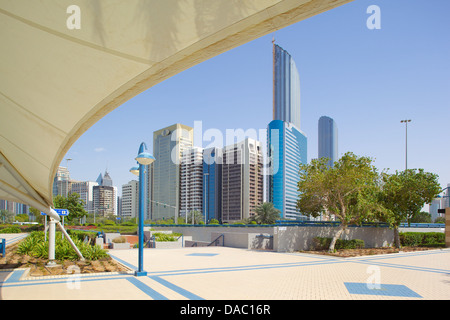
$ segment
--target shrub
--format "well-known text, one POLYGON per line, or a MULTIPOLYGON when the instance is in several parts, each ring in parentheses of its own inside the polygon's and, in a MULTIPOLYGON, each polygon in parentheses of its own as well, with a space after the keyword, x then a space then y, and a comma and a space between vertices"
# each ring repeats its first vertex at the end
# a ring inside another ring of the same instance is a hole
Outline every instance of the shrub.
MULTIPOLYGON (((44 232, 40 231, 33 232, 18 245, 17 253, 24 254, 44 259, 48 258, 48 239, 44 242, 44 232)), ((63 239, 61 232, 56 232, 55 237, 55 260, 78 260, 78 256, 66 238, 63 239)), ((107 256, 106 251, 97 246, 92 246, 82 241, 75 236, 72 240, 79 250, 85 259, 92 260, 96 260, 107 256)))
POLYGON ((87 231, 71 229, 68 229, 67 231, 71 238, 76 238, 82 241, 87 237, 91 240, 95 239, 97 237, 98 233, 97 231, 87 231))
POLYGON ((20 228, 16 226, 12 226, 2 229, 0 229, 0 233, 8 234, 13 233, 20 233, 22 232, 21 228, 20 228))
POLYGON ((402 246, 411 246, 434 247, 440 247, 445 245, 445 234, 437 232, 428 232, 424 233, 420 232, 400 232, 400 241, 402 246))
POLYGON ((115 238, 111 241, 114 243, 125 243, 127 242, 127 238, 123 236, 120 236, 115 238))
MULTIPOLYGON (((342 239, 338 239, 336 242, 335 247, 336 250, 343 249, 357 249, 364 248, 365 244, 363 240, 359 239, 346 240, 342 239)), ((331 243, 332 238, 315 237, 313 240, 314 246, 316 250, 327 250, 329 247, 331 243)))
POLYGON ((155 240, 159 242, 163 242, 170 241, 170 242, 177 241, 181 234, 177 233, 170 234, 160 233, 153 233, 153 236, 155 236, 155 240))

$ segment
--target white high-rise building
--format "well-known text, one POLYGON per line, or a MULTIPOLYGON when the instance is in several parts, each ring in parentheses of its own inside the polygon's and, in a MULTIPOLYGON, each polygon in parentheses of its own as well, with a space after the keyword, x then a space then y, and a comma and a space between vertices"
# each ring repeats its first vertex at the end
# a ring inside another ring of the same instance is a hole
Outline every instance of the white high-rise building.
POLYGON ((122 194, 121 205, 122 203, 121 214, 122 218, 134 218, 138 216, 139 208, 139 182, 135 180, 131 180, 126 184, 122 185, 122 194))
POLYGON ((71 187, 70 194, 75 193, 79 195, 81 200, 83 200, 84 204, 84 208, 89 214, 93 214, 94 212, 93 194, 93 190, 94 186, 98 186, 98 182, 86 181, 72 181, 71 183, 71 187))
POLYGON ((65 197, 67 197, 70 192, 71 183, 69 171, 67 167, 63 167, 59 166, 55 175, 53 185, 53 196, 55 196, 59 195, 65 197))
POLYGON ((192 211, 198 211, 203 213, 203 149, 198 147, 193 147, 183 151, 182 155, 180 171, 180 217, 184 217, 192 211))
POLYGON ((162 219, 173 219, 179 215, 180 209, 180 168, 182 152, 187 149, 193 146, 193 128, 180 124, 174 124, 174 125, 158 130, 153 133, 153 153, 155 160, 152 165, 153 166, 152 175, 152 201, 151 220, 155 221, 162 219))

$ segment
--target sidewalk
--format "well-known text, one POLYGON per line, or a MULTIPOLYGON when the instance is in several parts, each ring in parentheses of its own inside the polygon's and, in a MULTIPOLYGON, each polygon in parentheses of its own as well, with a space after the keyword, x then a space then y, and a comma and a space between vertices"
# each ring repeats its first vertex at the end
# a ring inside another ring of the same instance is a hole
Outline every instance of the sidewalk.
MULTIPOLYGON (((64 299, 138 300, 143 299, 170 300, 304 300, 341 299, 345 300, 376 299, 387 300, 398 299, 431 300, 450 299, 450 249, 436 250, 350 258, 340 258, 299 253, 279 253, 220 247, 199 247, 178 249, 144 249, 144 269, 149 274, 144 277, 135 277, 133 271, 123 274, 111 273, 33 278, 27 277, 26 270, 0 271, 0 298, 5 300, 64 299)), ((138 249, 110 250, 110 254, 115 260, 135 270, 138 262, 138 249)))

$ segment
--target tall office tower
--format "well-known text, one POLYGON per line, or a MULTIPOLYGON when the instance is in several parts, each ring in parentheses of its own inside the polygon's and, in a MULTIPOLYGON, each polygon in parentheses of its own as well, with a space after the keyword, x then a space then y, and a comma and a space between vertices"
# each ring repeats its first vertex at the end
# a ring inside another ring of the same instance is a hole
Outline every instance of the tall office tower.
POLYGON ((280 210, 281 219, 299 219, 303 217, 296 208, 297 201, 299 196, 297 184, 300 178, 299 169, 299 164, 307 164, 307 136, 293 124, 279 120, 274 120, 268 124, 268 142, 269 146, 268 150, 269 164, 268 195, 269 202, 273 203, 275 208, 280 210))
POLYGON ((84 204, 84 208, 89 214, 93 214, 94 212, 93 195, 93 190, 94 186, 96 186, 99 184, 97 182, 87 181, 72 181, 71 186, 70 194, 75 193, 79 195, 81 200, 83 200, 84 204))
POLYGON ((138 216, 139 206, 139 182, 135 180, 131 180, 126 184, 122 185, 121 213, 121 217, 126 219, 127 218, 134 218, 138 216))
POLYGON ((176 124, 171 126, 158 130, 153 133, 153 154, 156 160, 153 162, 152 201, 152 206, 151 219, 154 221, 161 219, 175 218, 179 215, 180 207, 180 167, 182 152, 193 146, 193 128, 180 124, 176 124))
POLYGON ((289 53, 277 45, 273 43, 273 120, 281 120, 295 125, 300 130, 300 82, 298 70, 294 61, 289 53))
POLYGON ((148 170, 146 175, 145 176, 146 182, 146 186, 147 202, 145 205, 145 220, 150 220, 152 215, 152 208, 153 190, 152 186, 153 178, 152 180, 153 174, 153 163, 149 165, 148 166, 148 170))
POLYGON ((442 197, 438 195, 436 198, 434 198, 429 206, 429 214, 431 215, 431 219, 433 223, 434 222, 436 218, 440 217, 440 215, 438 212, 439 209, 441 209, 441 201, 442 197))
POLYGON ((203 214, 203 167, 202 163, 203 155, 203 149, 198 147, 192 147, 182 151, 182 156, 180 170, 180 217, 186 217, 192 211, 198 211, 203 214))
POLYGON ((450 183, 448 183, 446 188, 445 189, 441 202, 441 208, 446 209, 444 208, 450 207, 450 183))
POLYGON ((223 148, 222 175, 222 222, 231 222, 249 218, 255 214, 254 208, 263 202, 263 183, 262 166, 263 164, 261 142, 248 138, 243 141, 223 148))
POLYGON ((97 180, 100 184, 93 187, 93 201, 95 214, 99 216, 106 216, 117 215, 117 187, 113 186, 113 181, 106 170, 105 173, 101 179, 101 174, 97 180))
POLYGON ((212 147, 203 150, 203 192, 204 212, 208 223, 211 219, 215 219, 221 222, 222 218, 222 150, 216 147, 212 147))
POLYGON ((53 185, 53 196, 60 195, 66 197, 67 197, 70 191, 70 184, 71 184, 69 172, 68 168, 59 166, 55 175, 53 185))
POLYGON ((288 52, 277 45, 273 44, 273 121, 268 124, 268 151, 269 175, 267 181, 267 201, 273 203, 275 208, 280 210, 281 219, 298 219, 303 216, 296 210, 296 204, 299 194, 297 190, 297 184, 299 180, 299 164, 307 164, 307 137, 300 129, 300 84, 299 75, 294 61, 288 52))
POLYGON ((338 131, 337 126, 335 122, 332 118, 326 116, 322 116, 319 120, 318 125, 318 158, 322 158, 324 157, 329 159, 328 164, 329 167, 333 166, 335 161, 338 161, 338 131))

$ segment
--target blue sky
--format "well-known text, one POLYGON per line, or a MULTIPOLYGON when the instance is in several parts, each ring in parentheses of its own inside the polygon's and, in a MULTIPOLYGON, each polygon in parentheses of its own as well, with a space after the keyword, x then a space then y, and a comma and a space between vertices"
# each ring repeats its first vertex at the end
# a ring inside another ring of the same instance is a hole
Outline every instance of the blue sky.
MULTIPOLYGON (((308 160, 317 157, 318 120, 324 114, 336 120, 339 132, 339 155, 351 150, 356 155, 373 157, 378 170, 387 169, 391 172, 405 169, 405 126, 400 120, 411 119, 408 129, 408 168, 421 168, 438 174, 440 183, 444 188, 450 181, 450 138, 449 134, 450 106, 450 0, 357 0, 348 4, 300 22, 236 48, 191 68, 151 88, 127 102, 106 116, 92 127, 73 145, 64 158, 72 158, 69 167, 72 179, 93 181, 107 168, 120 193, 121 186, 135 177, 127 171, 135 164, 134 158, 142 141, 146 142, 151 152, 153 131, 178 122, 193 127, 195 121, 202 121, 203 131, 214 128, 222 131, 225 136, 225 129, 265 129, 272 118, 272 39, 291 54, 296 63, 300 75, 301 89, 301 129, 308 137, 308 160), (381 11, 381 29, 369 30, 365 24, 370 15, 366 11, 370 5, 378 5, 381 11)), ((60 165, 67 166, 64 159, 60 165)), ((204 147, 211 142, 204 141, 204 147)))

